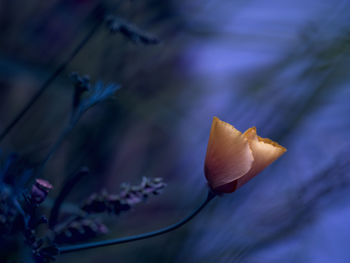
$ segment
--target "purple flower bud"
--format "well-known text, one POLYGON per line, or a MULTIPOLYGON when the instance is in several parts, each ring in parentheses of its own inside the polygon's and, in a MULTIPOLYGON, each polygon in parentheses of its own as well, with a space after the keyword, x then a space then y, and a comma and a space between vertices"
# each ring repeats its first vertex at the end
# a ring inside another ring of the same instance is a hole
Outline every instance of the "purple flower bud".
POLYGON ((53 188, 51 184, 47 181, 42 179, 36 179, 36 181, 34 185, 32 187, 30 198, 30 199, 33 204, 40 204, 45 200, 47 196, 49 191, 53 188))
POLYGON ((36 185, 41 189, 47 191, 47 192, 53 188, 53 187, 48 181, 41 179, 36 179, 36 185))

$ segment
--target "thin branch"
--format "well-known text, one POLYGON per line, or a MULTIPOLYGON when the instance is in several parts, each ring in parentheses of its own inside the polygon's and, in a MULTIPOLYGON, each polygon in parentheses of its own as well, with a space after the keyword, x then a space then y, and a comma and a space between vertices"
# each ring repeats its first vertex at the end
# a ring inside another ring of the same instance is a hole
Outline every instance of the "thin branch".
POLYGON ((73 178, 68 178, 64 184, 58 196, 55 201, 52 209, 50 215, 49 223, 49 227, 52 229, 57 223, 58 218, 61 206, 62 206, 63 202, 68 195, 77 183, 84 177, 89 174, 89 170, 85 167, 83 168, 82 168, 71 177, 73 178))
POLYGON ((188 222, 196 216, 216 195, 209 190, 208 195, 204 202, 202 202, 200 206, 191 212, 188 216, 176 223, 161 229, 154 231, 133 236, 122 238, 113 239, 95 242, 81 244, 70 246, 62 247, 58 248, 61 255, 62 254, 83 250, 93 248, 103 247, 113 245, 121 244, 149 238, 160 235, 170 232, 179 228, 188 222))
MULTIPOLYGON (((93 36, 97 31, 97 29, 103 24, 103 19, 98 18, 98 20, 90 31, 85 37, 78 45, 69 56, 53 73, 41 86, 38 90, 29 101, 7 126, 4 130, 0 135, 0 144, 4 139, 14 127, 23 117, 47 89, 50 85, 56 78, 60 74, 64 71, 67 66, 76 56, 88 42, 93 36)), ((101 6, 97 6, 91 14, 95 14, 101 11, 101 6)))
POLYGON ((41 164, 38 170, 37 174, 40 175, 42 172, 47 163, 52 157, 54 154, 59 148, 65 140, 68 135, 72 130, 74 126, 70 124, 66 126, 66 127, 59 136, 57 140, 53 145, 44 159, 41 164))

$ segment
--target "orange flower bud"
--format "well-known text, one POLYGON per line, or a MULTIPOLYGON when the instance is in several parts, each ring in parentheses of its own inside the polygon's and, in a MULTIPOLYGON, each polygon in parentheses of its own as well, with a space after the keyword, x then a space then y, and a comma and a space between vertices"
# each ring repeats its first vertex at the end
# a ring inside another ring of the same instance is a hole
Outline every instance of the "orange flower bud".
POLYGON ((214 117, 211 129, 207 150, 205 162, 205 175, 212 190, 217 193, 231 193, 240 187, 254 177, 283 154, 287 149, 268 139, 262 138, 257 135, 255 127, 249 129, 243 134, 231 125, 214 117))

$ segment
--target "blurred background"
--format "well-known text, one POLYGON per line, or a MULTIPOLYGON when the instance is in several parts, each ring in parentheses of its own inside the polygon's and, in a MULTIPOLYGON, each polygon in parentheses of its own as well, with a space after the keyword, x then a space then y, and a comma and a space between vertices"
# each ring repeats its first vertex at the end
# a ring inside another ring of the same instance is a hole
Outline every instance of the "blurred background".
MULTIPOLYGON (((350 65, 350 5, 349 1, 331 0, 278 1, 274 0, 204 0, 176 1, 172 0, 112 1, 104 1, 111 11, 161 39, 160 45, 145 46, 133 43, 119 35, 111 35, 106 28, 101 27, 78 55, 60 75, 1 144, 3 152, 18 152, 34 162, 42 159, 58 136, 69 116, 74 88, 69 78, 72 71, 90 75, 91 79, 117 83, 122 86, 114 100, 96 106, 86 114, 49 162, 43 176, 55 186, 49 197, 55 199, 66 176, 82 166, 88 166, 92 172, 67 199, 67 203, 80 203, 92 193, 105 189, 116 194, 122 182, 139 183, 142 176, 163 177, 167 185, 162 194, 134 207, 132 211, 118 216, 105 216, 104 221, 110 230, 106 237, 120 237, 156 229, 178 221, 206 197, 206 181, 203 174, 203 165, 212 117, 217 116, 242 131, 255 125, 260 136, 277 141, 289 150, 283 157, 234 194, 223 196, 214 201, 193 221, 179 230, 160 237, 123 245, 86 251, 60 256, 56 262, 238 262, 246 263, 281 262, 350 262, 349 198, 350 80, 348 69, 350 65)), ((94 25, 90 14, 100 0, 23 1, 17 0, 0 0, 0 131, 4 129, 42 84, 68 56, 94 25)))

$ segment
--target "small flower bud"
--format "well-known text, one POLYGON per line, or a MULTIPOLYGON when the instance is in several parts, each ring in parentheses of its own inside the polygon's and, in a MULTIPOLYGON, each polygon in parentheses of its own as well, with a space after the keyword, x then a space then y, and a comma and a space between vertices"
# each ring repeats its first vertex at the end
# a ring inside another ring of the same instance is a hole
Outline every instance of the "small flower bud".
POLYGON ((36 180, 35 184, 33 184, 30 196, 30 201, 34 204, 40 204, 45 200, 47 196, 49 191, 52 189, 52 185, 47 181, 42 179, 36 179, 36 180))
POLYGON ((214 117, 211 129, 205 161, 205 175, 212 190, 217 193, 231 193, 249 181, 269 165, 285 153, 286 149, 270 139, 262 138, 258 136, 255 127, 249 129, 243 134, 231 125, 214 117))

